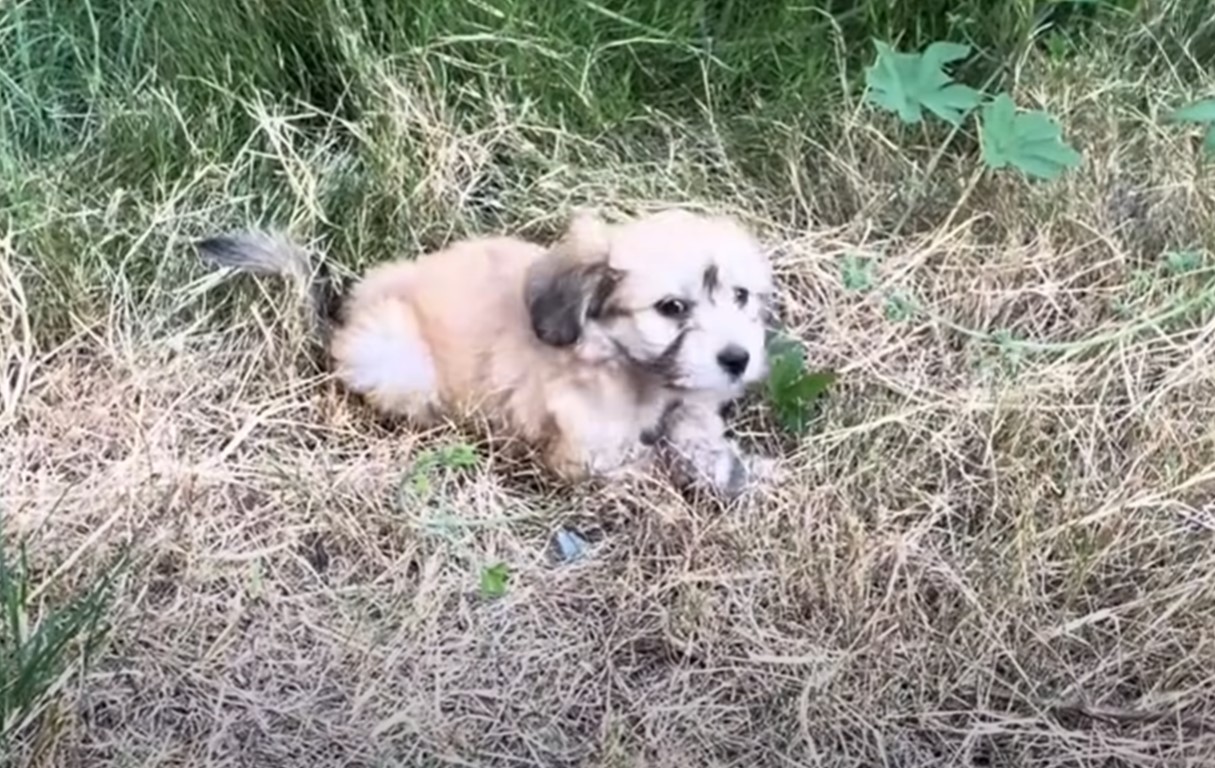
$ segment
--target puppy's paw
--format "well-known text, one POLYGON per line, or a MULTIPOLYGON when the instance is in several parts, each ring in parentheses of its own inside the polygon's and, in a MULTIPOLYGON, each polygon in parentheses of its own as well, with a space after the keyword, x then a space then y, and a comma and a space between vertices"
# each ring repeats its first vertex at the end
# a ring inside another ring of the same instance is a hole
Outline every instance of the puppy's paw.
POLYGON ((761 486, 767 487, 779 484, 786 478, 787 472, 778 460, 755 455, 747 455, 743 460, 749 479, 748 485, 752 487, 761 486))
POLYGON ((719 453, 712 485, 712 489, 725 500, 732 501, 740 497, 747 490, 750 479, 750 474, 747 464, 741 455, 733 447, 719 453))
POLYGON ((719 459, 715 481, 710 484, 719 497, 730 502, 775 488, 787 478, 788 473, 778 460, 757 455, 743 454, 735 450, 731 450, 719 459))
POLYGON ((667 456, 673 478, 678 485, 688 489, 697 489, 708 492, 727 502, 740 497, 747 488, 750 474, 743 458, 733 446, 725 442, 673 445, 667 456))

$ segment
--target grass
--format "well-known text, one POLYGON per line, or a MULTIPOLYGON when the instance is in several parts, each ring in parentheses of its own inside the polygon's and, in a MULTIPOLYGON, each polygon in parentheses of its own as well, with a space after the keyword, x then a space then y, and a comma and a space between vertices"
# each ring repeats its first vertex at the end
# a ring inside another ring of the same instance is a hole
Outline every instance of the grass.
POLYGON ((54 720, 45 712, 52 707, 58 693, 75 672, 87 669, 87 663, 99 650, 108 630, 106 620, 113 607, 110 602, 115 579, 125 570, 123 558, 116 559, 104 570, 94 585, 85 592, 57 601, 47 600, 51 579, 35 584, 24 547, 18 547, 16 558, 0 529, 0 692, 0 754, 8 755, 14 743, 23 739, 34 724, 54 720))
MULTIPOLYGON (((16 765, 538 765, 1125 766, 1200 764, 1215 754, 1215 522, 1212 518, 1215 190, 1200 127, 1168 122, 1175 109, 1211 95, 1215 28, 1206 3, 852 2, 469 0, 454 3, 24 0, 0 8, 0 494, 7 531, 28 545, 28 574, 55 576, 35 615, 74 610, 129 544, 138 567, 114 584, 105 652, 24 709, 7 758, 16 765), (319 242, 343 271, 489 229, 550 234, 572 205, 589 202, 623 214, 675 202, 737 213, 774 247, 788 333, 838 378, 806 436, 776 434, 766 407, 745 407, 736 424, 745 442, 780 459, 782 484, 730 513, 690 505, 663 484, 557 488, 462 435, 390 430, 295 364, 301 338, 289 298, 270 284, 220 283, 196 264, 187 242, 229 226, 272 221, 319 242), (983 169, 975 134, 903 125, 861 97, 876 38, 910 51, 947 38, 977 49, 955 77, 1055 115, 1084 162, 1050 184, 983 169), (587 544, 576 562, 553 563, 553 538, 572 530, 587 544)), ((44 669, 75 671, 83 633, 44 669)))

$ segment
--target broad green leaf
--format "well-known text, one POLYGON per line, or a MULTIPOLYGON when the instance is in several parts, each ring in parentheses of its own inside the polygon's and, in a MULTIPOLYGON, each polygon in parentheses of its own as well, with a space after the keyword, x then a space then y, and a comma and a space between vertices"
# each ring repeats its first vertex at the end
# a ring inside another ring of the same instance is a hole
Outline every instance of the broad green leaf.
POLYGON ((1048 180, 1058 177, 1064 170, 1077 166, 1081 159, 1080 154, 1063 142, 1058 123, 1047 113, 1039 111, 1018 111, 1008 94, 1001 94, 983 108, 980 132, 983 159, 990 168, 999 169, 1010 165, 1031 176, 1048 180))
POLYGON ((775 360, 777 358, 785 358, 789 356, 796 356, 800 360, 803 353, 801 347, 795 341, 784 335, 776 335, 767 345, 767 349, 769 356, 775 360))
POLYGON ((818 400, 836 381, 837 376, 832 370, 803 374, 777 401, 775 412, 782 427, 789 432, 796 435, 804 434, 808 429, 815 413, 815 406, 818 400))
POLYGON ((1205 99, 1193 103, 1179 109, 1172 113, 1170 120, 1177 122, 1204 123, 1215 123, 1215 99, 1205 99))
POLYGON ((919 123, 924 108, 951 124, 958 125, 967 114, 980 104, 981 96, 974 88, 954 82, 942 69, 945 65, 964 58, 970 53, 970 46, 948 42, 933 42, 921 54, 898 52, 883 42, 874 40, 877 53, 876 61, 866 72, 866 81, 869 88, 868 100, 876 105, 895 113, 906 123, 919 123))
POLYGON ((770 397, 775 401, 780 395, 796 384, 797 379, 804 373, 804 354, 801 348, 794 343, 784 340, 773 342, 769 349, 770 367, 768 379, 768 389, 770 397))
POLYGON ((1208 155, 1215 156, 1215 99, 1203 99, 1176 110, 1169 117, 1170 121, 1177 122, 1204 124, 1208 126, 1203 142, 1204 152, 1208 155))
POLYGON ((836 380, 836 373, 828 371, 810 373, 806 372, 804 353, 800 346, 788 340, 780 340, 771 345, 770 357, 771 361, 768 382, 768 396, 776 418, 783 428, 794 434, 803 434, 809 426, 816 402, 836 380))
POLYGON ((486 598, 500 598, 506 594, 509 577, 509 567, 504 563, 499 563, 482 570, 480 581, 480 591, 482 596, 486 598))
POLYGON ((793 390, 804 403, 811 403, 827 390, 836 381, 837 375, 831 371, 822 371, 803 375, 793 390))

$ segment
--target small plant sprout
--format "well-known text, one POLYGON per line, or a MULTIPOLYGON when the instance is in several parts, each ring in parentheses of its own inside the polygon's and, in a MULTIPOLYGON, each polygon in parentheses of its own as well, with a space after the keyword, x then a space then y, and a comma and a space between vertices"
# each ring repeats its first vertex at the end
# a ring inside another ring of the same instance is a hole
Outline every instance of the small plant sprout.
POLYGON ((487 599, 495 599, 503 597, 507 591, 510 574, 509 567, 504 563, 497 563, 482 570, 480 578, 480 595, 487 599))
POLYGON ((479 457, 474 447, 464 443, 457 444, 428 449, 420 453, 402 480, 399 493, 402 503, 411 500, 425 502, 432 495, 434 477, 437 472, 475 468, 479 462, 479 457))
POLYGON ((841 280, 846 290, 854 292, 867 292, 873 288, 875 280, 872 260, 850 252, 844 256, 841 262, 841 280))
POLYGON ((904 293, 895 291, 887 297, 885 308, 885 316, 892 322, 903 322, 909 320, 916 314, 917 306, 913 298, 904 293))

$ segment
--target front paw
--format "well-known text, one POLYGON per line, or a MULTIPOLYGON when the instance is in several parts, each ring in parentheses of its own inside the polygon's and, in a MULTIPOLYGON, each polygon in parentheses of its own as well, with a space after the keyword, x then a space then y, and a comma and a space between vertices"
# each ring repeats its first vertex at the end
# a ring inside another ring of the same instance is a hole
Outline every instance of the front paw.
POLYGON ((727 501, 732 501, 740 497, 749 486, 750 476, 747 464, 739 453, 732 448, 718 457, 713 485, 713 489, 727 501))
POLYGON ((771 488, 782 482, 785 476, 785 472, 777 460, 760 456, 734 453, 728 481, 720 487, 719 493, 729 501, 733 501, 745 495, 771 488))
POLYGON ((762 486, 769 487, 780 483, 786 478, 786 472, 782 467, 779 461, 775 459, 753 455, 748 455, 742 459, 748 476, 748 487, 755 488, 762 486))
POLYGON ((674 478, 678 485, 688 488, 696 488, 709 491, 726 501, 731 501, 741 496, 748 486, 750 474, 743 458, 735 448, 729 444, 697 445, 685 445, 677 447, 672 446, 668 456, 674 478))

